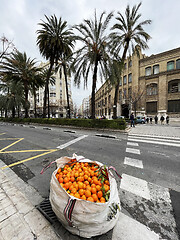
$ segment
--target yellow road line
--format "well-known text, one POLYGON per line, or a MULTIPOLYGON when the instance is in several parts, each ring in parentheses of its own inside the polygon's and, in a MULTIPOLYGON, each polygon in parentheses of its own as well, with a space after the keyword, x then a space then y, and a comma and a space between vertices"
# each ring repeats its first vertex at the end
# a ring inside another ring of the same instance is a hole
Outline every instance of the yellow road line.
POLYGON ((53 150, 55 149, 42 150, 43 149, 39 150, 26 150, 12 151, 8 151, 0 152, 1 153, 18 153, 31 152, 48 152, 53 150))
POLYGON ((0 150, 0 152, 1 152, 6 149, 21 141, 25 138, 20 138, 20 139, 11 144, 0 150))
POLYGON ((0 135, 4 135, 6 133, 0 133, 0 135))
POLYGON ((0 168, 2 169, 0 170, 3 170, 7 168, 9 168, 13 166, 18 165, 25 162, 29 161, 38 157, 40 157, 48 154, 59 150, 57 149, 52 150, 54 149, 51 150, 51 151, 43 153, 44 154, 40 154, 33 157, 22 160, 11 164, 0 168))

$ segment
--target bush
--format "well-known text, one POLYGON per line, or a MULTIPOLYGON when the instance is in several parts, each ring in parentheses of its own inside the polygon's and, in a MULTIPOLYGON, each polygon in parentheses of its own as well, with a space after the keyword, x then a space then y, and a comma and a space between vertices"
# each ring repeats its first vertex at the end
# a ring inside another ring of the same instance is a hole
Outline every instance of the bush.
POLYGON ((126 127, 126 121, 123 119, 108 120, 106 119, 102 120, 96 119, 76 119, 56 118, 14 118, 1 118, 2 121, 14 122, 19 123, 32 123, 45 124, 49 124, 71 126, 88 128, 92 128, 111 129, 117 129, 124 130, 126 127))

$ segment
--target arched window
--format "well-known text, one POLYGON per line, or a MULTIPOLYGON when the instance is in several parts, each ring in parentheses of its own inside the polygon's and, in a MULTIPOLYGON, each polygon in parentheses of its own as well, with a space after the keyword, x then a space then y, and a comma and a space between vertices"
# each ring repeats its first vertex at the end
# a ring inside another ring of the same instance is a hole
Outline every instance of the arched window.
POLYGON ((167 63, 167 71, 174 70, 174 61, 170 61, 168 62, 167 63))
POLYGON ((159 72, 159 65, 154 65, 153 68, 153 74, 158 74, 159 72))
POLYGON ((177 60, 176 61, 176 69, 180 69, 180 59, 179 59, 177 60))
POLYGON ((175 79, 177 80, 173 80, 168 83, 168 93, 175 93, 180 92, 180 79, 175 79))
POLYGON ((146 93, 148 96, 153 95, 157 95, 158 90, 157 89, 157 84, 153 83, 148 85, 147 85, 146 89, 146 93))

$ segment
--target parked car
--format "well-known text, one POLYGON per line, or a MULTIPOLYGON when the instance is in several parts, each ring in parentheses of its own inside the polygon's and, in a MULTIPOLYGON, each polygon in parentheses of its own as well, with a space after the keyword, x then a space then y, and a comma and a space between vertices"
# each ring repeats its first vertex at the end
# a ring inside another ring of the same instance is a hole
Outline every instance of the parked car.
POLYGON ((117 116, 117 119, 125 119, 125 117, 123 116, 117 116))
POLYGON ((138 123, 145 124, 146 120, 147 119, 143 116, 136 116, 136 123, 138 123))

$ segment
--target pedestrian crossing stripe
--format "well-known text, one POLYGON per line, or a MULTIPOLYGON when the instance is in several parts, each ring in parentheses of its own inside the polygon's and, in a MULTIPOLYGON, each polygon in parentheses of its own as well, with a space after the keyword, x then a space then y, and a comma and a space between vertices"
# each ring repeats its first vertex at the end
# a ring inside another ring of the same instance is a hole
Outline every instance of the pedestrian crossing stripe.
POLYGON ((125 156, 124 163, 124 164, 129 165, 134 167, 143 169, 143 165, 142 161, 137 159, 126 157, 125 156))

